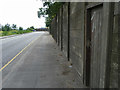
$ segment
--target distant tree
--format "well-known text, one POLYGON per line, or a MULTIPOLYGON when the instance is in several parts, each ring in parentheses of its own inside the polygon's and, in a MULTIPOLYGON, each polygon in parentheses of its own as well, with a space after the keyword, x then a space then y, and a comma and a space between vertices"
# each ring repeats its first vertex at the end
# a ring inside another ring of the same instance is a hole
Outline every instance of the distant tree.
POLYGON ((11 29, 10 24, 6 24, 5 26, 2 26, 2 31, 10 31, 11 29))
POLYGON ((12 25, 12 29, 14 29, 15 30, 17 26, 14 24, 12 25))
POLYGON ((4 29, 4 26, 2 26, 2 31, 6 31, 4 29))
POLYGON ((19 30, 23 30, 23 28, 21 27, 19 27, 19 30))
POLYGON ((32 28, 27 28, 26 30, 32 31, 34 29, 32 28))
POLYGON ((63 2, 44 2, 43 4, 43 8, 39 8, 38 14, 38 18, 42 17, 40 16, 46 17, 46 27, 49 27, 52 20, 56 15, 59 10, 63 4, 63 2))
POLYGON ((34 29, 34 26, 29 27, 32 29, 34 29))
POLYGON ((0 32, 2 29, 2 25, 0 23, 0 32))

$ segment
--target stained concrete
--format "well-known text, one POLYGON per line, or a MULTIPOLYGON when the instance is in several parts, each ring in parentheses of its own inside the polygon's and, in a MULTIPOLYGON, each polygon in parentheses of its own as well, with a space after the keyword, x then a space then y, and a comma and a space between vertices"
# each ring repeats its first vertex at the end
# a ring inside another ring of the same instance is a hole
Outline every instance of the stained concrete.
POLYGON ((52 37, 48 32, 44 32, 41 37, 40 37, 30 46, 22 53, 10 64, 2 71, 3 75, 6 73, 8 74, 3 78, 3 88, 74 88, 83 87, 83 85, 78 85, 76 82, 74 74, 74 69, 71 67, 69 67, 69 64, 67 60, 63 54, 58 48, 57 45, 52 37), (10 73, 7 73, 8 72, 10 73))
POLYGON ((118 82, 120 81, 118 76, 119 74, 119 68, 120 44, 120 25, 119 21, 120 17, 120 2, 113 3, 89 2, 70 2, 69 5, 69 9, 67 9, 68 7, 66 6, 68 2, 65 2, 57 14, 57 19, 53 19, 53 21, 50 26, 55 28, 49 30, 52 32, 57 32, 55 33, 51 33, 54 39, 58 38, 57 42, 63 52, 65 52, 65 55, 68 53, 68 60, 70 60, 75 69, 76 77, 79 80, 83 80, 84 85, 88 86, 90 88, 109 88, 107 87, 113 88, 117 88, 119 87, 118 82), (91 34, 90 28, 91 20, 90 21, 91 15, 91 11, 96 10, 101 7, 102 9, 103 7, 103 14, 101 15, 103 19, 99 20, 95 19, 98 23, 102 20, 103 20, 102 33, 103 34, 97 35, 98 33, 91 34), (88 42, 91 41, 91 46, 95 46, 90 48, 92 49, 87 49, 88 42), (95 38, 93 39, 95 35, 99 36, 99 39, 95 38), (99 42, 98 43, 94 45, 94 44, 97 40, 99 42), (94 60, 91 58, 95 56, 94 60), (96 78, 95 74, 96 75, 98 76, 96 78), (56 24, 57 21, 57 26, 56 24), (89 38, 91 37, 92 39, 89 38), (100 43, 99 45, 97 44, 100 43), (96 46, 95 50, 94 49, 96 46), (95 52, 97 51, 98 53, 95 52))

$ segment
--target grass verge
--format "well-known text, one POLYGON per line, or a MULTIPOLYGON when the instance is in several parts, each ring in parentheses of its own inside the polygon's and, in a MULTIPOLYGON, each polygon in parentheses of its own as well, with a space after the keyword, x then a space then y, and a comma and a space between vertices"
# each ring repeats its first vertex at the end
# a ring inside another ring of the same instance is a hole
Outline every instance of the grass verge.
POLYGON ((0 36, 7 36, 16 34, 20 34, 34 32, 30 30, 11 30, 9 31, 0 31, 0 36))

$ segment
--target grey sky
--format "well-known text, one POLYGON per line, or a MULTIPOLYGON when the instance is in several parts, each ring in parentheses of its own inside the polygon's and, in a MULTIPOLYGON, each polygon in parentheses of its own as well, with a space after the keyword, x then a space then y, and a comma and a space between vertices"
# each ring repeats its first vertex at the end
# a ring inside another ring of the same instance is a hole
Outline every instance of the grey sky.
POLYGON ((24 29, 28 27, 33 26, 37 28, 44 27, 45 27, 45 18, 43 18, 43 17, 39 19, 37 16, 37 11, 38 11, 41 6, 42 8, 42 2, 39 0, 0 0, 0 24, 4 25, 7 24, 7 23, 12 25, 13 24, 17 24, 17 27, 22 26, 24 29))

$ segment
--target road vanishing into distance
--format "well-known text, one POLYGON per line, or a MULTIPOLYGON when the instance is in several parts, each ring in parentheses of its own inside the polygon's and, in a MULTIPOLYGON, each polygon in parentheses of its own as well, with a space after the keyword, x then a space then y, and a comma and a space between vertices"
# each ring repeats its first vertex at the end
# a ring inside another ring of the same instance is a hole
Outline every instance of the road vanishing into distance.
POLYGON ((41 31, 39 32, 35 32, 19 35, 18 35, 11 37, 0 39, 1 42, 2 40, 2 43, 0 43, 0 49, 2 52, 2 68, 0 68, 0 88, 2 83, 2 88, 54 88, 61 88, 66 87, 64 88, 72 87, 76 84, 73 81, 74 74, 71 72, 67 61, 65 57, 59 49, 55 41, 49 33, 50 32, 45 31, 41 31))
MULTIPOLYGON (((2 52, 2 55, 0 54, 0 58, 2 58, 2 65, 0 65, 1 66, 0 71, 2 71, 2 85, 4 85, 4 81, 5 81, 11 76, 9 75, 13 68, 11 67, 15 65, 15 63, 18 63, 19 65, 19 61, 21 57, 20 55, 22 55, 23 57, 24 53, 23 52, 30 46, 29 44, 31 44, 31 45, 34 44, 34 40, 35 42, 36 40, 44 35, 44 33, 45 33, 47 32, 38 31, 40 32, 35 31, 37 32, 28 33, 19 35, 16 35, 14 36, 1 39, 0 40, 1 40, 0 43, 0 53, 2 52)), ((12 76, 13 76, 17 73, 13 73, 12 76)))
POLYGON ((2 47, 2 66, 3 66, 9 62, 7 61, 9 61, 14 57, 25 47, 33 40, 40 36, 40 34, 41 36, 43 32, 34 32, 32 33, 24 34, 13 37, 7 38, 2 39, 2 44, 1 42, 0 47, 2 47))

